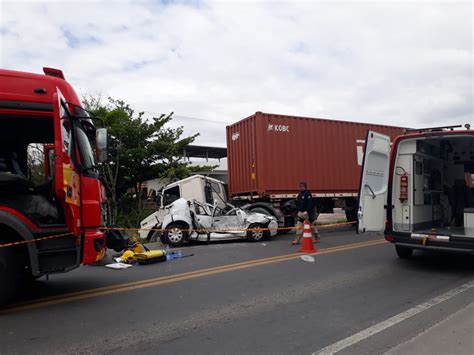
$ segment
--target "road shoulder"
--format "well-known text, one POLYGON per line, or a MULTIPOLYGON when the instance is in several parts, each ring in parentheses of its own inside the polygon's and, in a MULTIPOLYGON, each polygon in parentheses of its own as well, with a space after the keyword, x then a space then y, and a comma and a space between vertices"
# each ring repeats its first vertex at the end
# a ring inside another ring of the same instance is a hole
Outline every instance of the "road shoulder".
POLYGON ((446 354, 469 355, 474 353, 474 302, 458 311, 447 318, 434 325, 408 341, 395 347, 386 353, 386 355, 413 354, 446 354))

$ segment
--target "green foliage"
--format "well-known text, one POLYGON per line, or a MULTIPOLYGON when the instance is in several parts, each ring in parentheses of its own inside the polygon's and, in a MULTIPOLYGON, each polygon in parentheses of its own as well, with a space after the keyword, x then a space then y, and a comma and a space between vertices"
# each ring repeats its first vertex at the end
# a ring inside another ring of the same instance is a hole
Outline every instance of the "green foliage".
POLYGON ((45 183, 44 156, 44 150, 43 144, 39 143, 33 143, 28 145, 27 150, 27 162, 29 177, 29 181, 35 185, 39 185, 45 183))

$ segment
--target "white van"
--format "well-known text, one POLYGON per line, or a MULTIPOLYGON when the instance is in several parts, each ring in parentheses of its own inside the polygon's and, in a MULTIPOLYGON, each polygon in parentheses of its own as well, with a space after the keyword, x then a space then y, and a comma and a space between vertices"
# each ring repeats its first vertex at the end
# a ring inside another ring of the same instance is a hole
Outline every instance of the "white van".
POLYGON ((459 126, 409 131, 405 134, 396 138, 392 145, 389 137, 372 131, 368 131, 361 181, 358 216, 358 233, 385 231, 385 239, 395 244, 397 254, 402 258, 409 258, 415 249, 460 252, 474 254, 474 206, 472 176, 474 172, 474 131, 466 125, 467 130, 456 130, 459 126))

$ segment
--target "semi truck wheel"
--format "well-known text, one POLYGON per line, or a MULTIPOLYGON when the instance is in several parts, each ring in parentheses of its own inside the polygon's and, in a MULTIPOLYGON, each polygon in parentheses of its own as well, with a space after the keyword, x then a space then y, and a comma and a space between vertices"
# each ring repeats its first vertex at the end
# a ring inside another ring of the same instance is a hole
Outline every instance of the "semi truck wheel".
MULTIPOLYGON (((259 213, 272 216, 274 217, 278 217, 276 216, 268 210, 262 207, 256 207, 250 210, 252 212, 259 213)), ((277 233, 280 234, 288 233, 288 231, 286 230, 278 230, 277 233)), ((286 228, 286 225, 285 226, 286 228)))
POLYGON ((402 259, 407 259, 411 257, 413 253, 413 249, 411 248, 396 246, 395 245, 397 255, 402 259))
MULTIPOLYGON (((13 249, 9 248, 0 248, 0 305, 8 302, 12 300, 17 290, 20 285, 20 281, 22 269, 22 265, 19 259, 13 249)), ((0 240, 0 244, 3 244, 4 242, 0 240)))
POLYGON ((262 207, 256 207, 249 210, 252 212, 259 213, 267 215, 269 215, 273 216, 273 214, 269 211, 266 209, 262 207))
MULTIPOLYGON (((347 208, 345 211, 346 218, 347 222, 353 222, 357 222, 358 218, 357 213, 357 207, 352 207, 354 208, 347 208)), ((353 224, 356 225, 355 223, 353 224)))

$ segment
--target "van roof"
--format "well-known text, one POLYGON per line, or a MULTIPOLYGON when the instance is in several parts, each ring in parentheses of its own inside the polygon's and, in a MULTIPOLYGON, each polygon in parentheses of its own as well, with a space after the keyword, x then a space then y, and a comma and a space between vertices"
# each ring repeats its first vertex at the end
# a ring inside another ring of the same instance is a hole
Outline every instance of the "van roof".
POLYGON ((223 184, 223 182, 219 180, 201 175, 197 174, 198 175, 193 175, 184 179, 166 185, 166 187, 173 187, 182 184, 182 183, 191 181, 197 179, 203 179, 220 184, 223 184))

